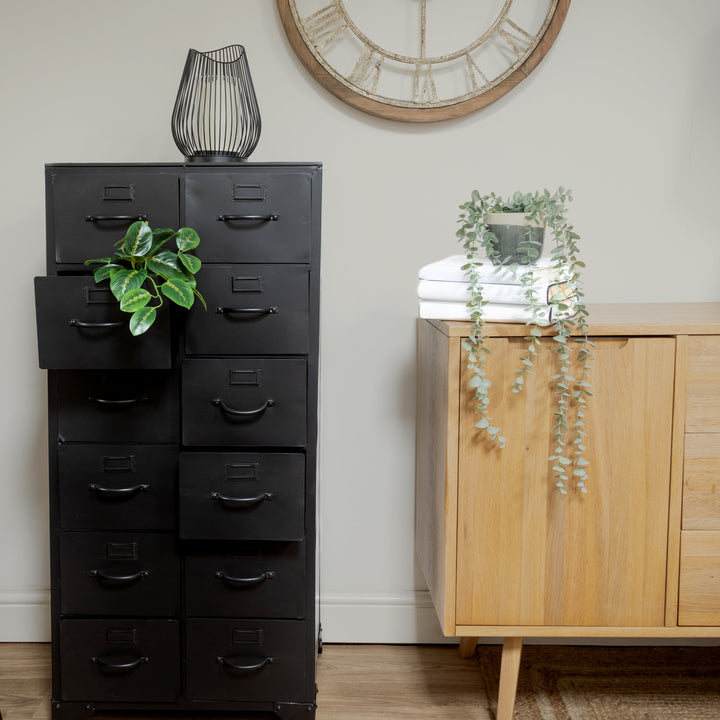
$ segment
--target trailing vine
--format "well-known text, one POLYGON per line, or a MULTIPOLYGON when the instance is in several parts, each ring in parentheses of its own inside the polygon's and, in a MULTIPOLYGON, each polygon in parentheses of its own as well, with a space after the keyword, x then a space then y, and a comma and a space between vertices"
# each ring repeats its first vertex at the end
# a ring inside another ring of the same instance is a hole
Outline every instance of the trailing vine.
POLYGON ((486 364, 490 351, 486 344, 485 305, 480 269, 488 259, 496 268, 498 280, 519 283, 530 314, 525 349, 512 386, 513 393, 521 393, 534 367, 543 334, 541 327, 549 325, 538 296, 533 267, 541 252, 531 239, 530 226, 543 225, 551 231, 554 240, 551 254, 552 266, 570 292, 550 298, 553 314, 555 352, 557 371, 552 377, 556 402, 552 425, 552 453, 548 458, 552 465, 554 486, 565 495, 571 479, 579 491, 586 493, 588 481, 585 439, 587 401, 591 394, 590 371, 592 342, 588 338, 587 312, 581 282, 581 272, 585 265, 579 258, 578 235, 567 219, 567 203, 572 200, 571 192, 561 187, 555 192, 516 193, 507 200, 493 193, 483 196, 474 190, 469 201, 460 206, 458 238, 462 243, 466 259, 463 269, 467 273, 470 289, 468 308, 472 327, 463 345, 468 355, 468 367, 472 373, 470 382, 479 419, 475 425, 502 448, 507 441, 490 414, 489 390, 491 386, 486 364), (512 262, 500 255, 497 238, 486 223, 487 213, 523 212, 528 229, 518 249, 521 262, 512 262), (572 375, 573 355, 576 355, 579 378, 572 375))

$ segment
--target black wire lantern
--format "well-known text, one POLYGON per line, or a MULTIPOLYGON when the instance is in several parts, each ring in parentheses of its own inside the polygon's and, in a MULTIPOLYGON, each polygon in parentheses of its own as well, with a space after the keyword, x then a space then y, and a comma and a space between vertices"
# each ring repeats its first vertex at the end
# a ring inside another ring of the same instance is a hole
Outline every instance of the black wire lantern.
POLYGON ((242 45, 231 45, 214 51, 200 52, 193 49, 189 50, 178 92, 172 117, 172 132, 175 143, 188 161, 201 162, 223 162, 244 160, 252 153, 258 143, 261 127, 261 119, 244 49, 242 45))

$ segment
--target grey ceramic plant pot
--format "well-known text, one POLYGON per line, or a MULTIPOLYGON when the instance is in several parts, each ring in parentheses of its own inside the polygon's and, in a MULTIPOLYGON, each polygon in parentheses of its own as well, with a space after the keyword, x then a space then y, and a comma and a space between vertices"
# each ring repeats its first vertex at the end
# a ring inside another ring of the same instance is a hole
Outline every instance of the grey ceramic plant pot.
POLYGON ((535 263, 542 252, 544 239, 545 224, 527 223, 524 213, 488 213, 485 217, 485 222, 497 240, 490 242, 501 258, 492 258, 492 262, 497 265, 521 264, 526 265, 535 263), (537 251, 537 256, 533 258, 528 258, 527 248, 531 248, 537 251))

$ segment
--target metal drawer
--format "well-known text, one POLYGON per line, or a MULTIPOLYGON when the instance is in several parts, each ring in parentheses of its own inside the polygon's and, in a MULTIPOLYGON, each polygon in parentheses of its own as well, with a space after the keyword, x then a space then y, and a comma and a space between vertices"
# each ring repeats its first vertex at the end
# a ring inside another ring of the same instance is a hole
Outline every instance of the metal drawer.
POLYGON ((202 240, 202 262, 308 262, 310 258, 311 228, 310 175, 306 173, 289 173, 287 169, 265 170, 249 168, 241 171, 193 173, 190 169, 185 178, 186 224, 196 229, 202 240))
POLYGON ((176 485, 178 469, 178 449, 173 446, 131 445, 59 445, 58 450, 58 490, 60 513, 60 527, 68 529, 136 529, 173 530, 176 525, 176 485))
POLYGON ((51 276, 35 278, 36 316, 40 367, 50 369, 92 369, 171 368, 170 322, 167 307, 160 311, 151 332, 133 338, 128 325, 130 314, 122 311, 107 284, 97 285, 91 276, 51 276))
POLYGON ((266 540, 301 540, 304 536, 304 511, 305 459, 302 453, 183 453, 180 457, 180 478, 179 523, 180 537, 189 539, 266 540))
POLYGON ((305 547, 303 542, 275 543, 246 543, 223 549, 224 554, 188 554, 185 558, 185 611, 188 616, 229 617, 302 618, 305 614, 305 547))
POLYGON ((179 623, 175 620, 122 620, 94 619, 90 620, 61 620, 60 625, 60 641, 59 646, 61 673, 61 696, 63 700, 112 701, 128 702, 139 701, 172 701, 180 697, 180 682, 179 623))
POLYGON ((225 359, 188 359, 182 365, 182 435, 184 444, 194 446, 304 446, 306 439, 306 398, 307 364, 303 358, 229 358, 225 359))
POLYGON ((204 265, 199 278, 200 288, 207 303, 207 312, 197 303, 187 316, 185 345, 187 354, 229 355, 250 354, 306 354, 308 350, 309 312, 309 267, 305 265, 204 265))
POLYGON ((175 535, 125 532, 65 532, 60 534, 60 574, 63 579, 60 600, 61 613, 66 615, 173 616, 179 612, 180 565, 175 535))
POLYGON ((174 371, 151 370, 141 371, 120 370, 108 371, 67 371, 53 371, 51 378, 51 386, 56 394, 58 411, 58 433, 60 441, 169 443, 177 442, 179 435, 177 375, 174 371))
POLYGON ((153 228, 179 227, 179 179, 175 170, 150 172, 134 168, 95 168, 86 170, 50 168, 48 172, 48 207, 50 235, 48 241, 50 248, 54 246, 55 262, 59 264, 82 264, 87 259, 113 255, 114 243, 123 237, 130 224, 139 219, 146 219, 153 228))
POLYGON ((282 620, 243 620, 189 619, 186 624, 187 674, 187 697, 192 700, 240 700, 263 701, 281 698, 285 701, 301 702, 309 698, 304 698, 308 659, 305 651, 311 644, 307 643, 307 627, 304 621, 282 620))

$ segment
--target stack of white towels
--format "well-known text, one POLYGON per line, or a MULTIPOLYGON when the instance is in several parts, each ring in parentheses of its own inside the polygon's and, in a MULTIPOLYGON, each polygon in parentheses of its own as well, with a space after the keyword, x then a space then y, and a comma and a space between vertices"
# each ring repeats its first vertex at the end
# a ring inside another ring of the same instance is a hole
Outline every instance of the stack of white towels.
MULTIPOLYGON (((420 318, 451 320, 471 320, 467 304, 471 296, 467 272, 460 269, 468 263, 465 255, 453 255, 425 266, 419 272, 418 294, 420 318)), ((511 322, 524 323, 533 318, 533 313, 524 295, 519 276, 528 270, 521 266, 515 278, 507 266, 495 266, 487 259, 478 269, 481 278, 483 299, 488 302, 484 307, 483 318, 490 322, 511 322)), ((552 258, 542 258, 531 269, 536 295, 540 304, 538 324, 549 325, 557 320, 558 307, 557 302, 562 299, 566 299, 564 315, 572 315, 573 309, 566 275, 554 268, 552 258)))

